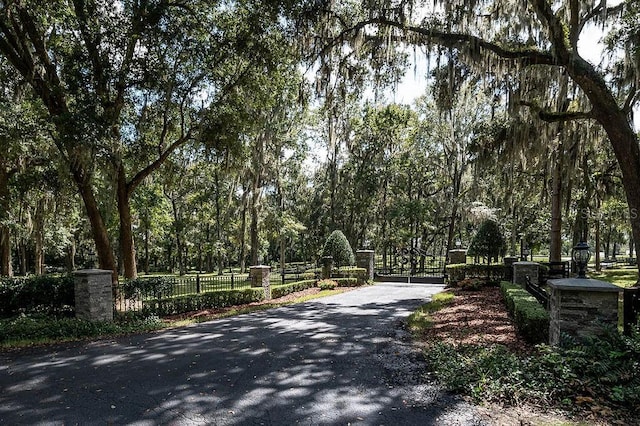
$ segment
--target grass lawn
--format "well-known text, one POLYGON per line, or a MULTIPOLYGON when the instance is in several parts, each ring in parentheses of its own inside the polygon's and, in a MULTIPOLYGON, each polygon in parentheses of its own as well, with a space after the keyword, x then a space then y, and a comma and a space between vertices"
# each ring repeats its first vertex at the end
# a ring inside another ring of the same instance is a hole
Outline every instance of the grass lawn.
POLYGON ((588 273, 589 277, 600 280, 605 281, 624 288, 631 287, 635 285, 638 279, 638 270, 635 268, 625 268, 621 269, 606 269, 599 272, 593 271, 588 273))

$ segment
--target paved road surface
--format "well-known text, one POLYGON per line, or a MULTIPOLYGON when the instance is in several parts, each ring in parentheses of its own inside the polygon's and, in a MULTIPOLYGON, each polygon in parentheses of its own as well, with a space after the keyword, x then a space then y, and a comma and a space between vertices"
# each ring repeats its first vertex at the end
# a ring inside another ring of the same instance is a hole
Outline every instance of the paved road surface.
POLYGON ((483 424, 472 407, 439 391, 437 387, 423 382, 423 368, 401 327, 402 322, 414 308, 428 300, 441 286, 381 283, 377 285, 301 304, 224 319, 163 332, 90 343, 80 343, 0 354, 0 424, 13 425, 23 424, 98 425, 110 424, 235 425, 472 425, 483 424))

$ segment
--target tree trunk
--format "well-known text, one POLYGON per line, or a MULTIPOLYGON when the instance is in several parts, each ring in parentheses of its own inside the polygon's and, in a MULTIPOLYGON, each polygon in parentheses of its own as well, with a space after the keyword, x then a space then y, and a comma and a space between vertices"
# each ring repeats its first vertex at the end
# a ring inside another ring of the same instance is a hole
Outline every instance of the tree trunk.
MULTIPOLYGON (((587 95, 593 106, 593 115, 606 131, 622 173, 623 183, 628 205, 630 221, 634 240, 640 242, 640 144, 637 136, 632 128, 628 118, 628 113, 619 107, 616 100, 602 78, 590 63, 578 57, 573 60, 567 67, 567 71, 587 95)), ((636 262, 639 272, 638 285, 640 285, 640 259, 636 258, 636 262)))
POLYGON ((556 152, 554 166, 552 182, 551 209, 550 249, 549 258, 549 262, 560 262, 562 255, 562 177, 563 159, 564 155, 562 142, 560 142, 556 152))
POLYGON ((149 254, 149 247, 150 231, 148 227, 145 229, 145 233, 144 252, 145 250, 144 268, 145 274, 149 274, 150 265, 149 254))
POLYGON ((0 275, 12 277, 13 275, 11 249, 11 237, 10 228, 7 226, 2 224, 2 220, 8 217, 10 205, 10 195, 8 183, 9 177, 3 165, 0 169, 0 275))
POLYGON ((600 232, 601 228, 600 223, 600 199, 596 197, 596 207, 595 230, 595 265, 596 271, 601 271, 601 259, 600 255, 601 247, 601 237, 600 232))
POLYGON ((6 226, 0 226, 0 275, 5 276, 12 277, 13 275, 12 261, 11 250, 11 237, 9 228, 6 226))
POLYGON ((240 234, 240 249, 239 258, 240 272, 244 273, 246 269, 246 227, 247 205, 247 191, 245 187, 242 196, 242 203, 241 221, 240 234))
POLYGON ((255 185, 252 192, 251 211, 250 234, 251 256, 251 265, 259 265, 259 246, 258 223, 258 217, 259 211, 258 206, 260 195, 260 190, 259 186, 255 185))
POLYGON ((131 211, 129 195, 124 168, 121 164, 118 168, 117 191, 117 204, 119 216, 119 235, 123 266, 124 266, 124 277, 128 279, 133 279, 137 278, 137 269, 135 251, 135 247, 133 237, 131 211))
POLYGON ((85 207, 90 224, 98 259, 99 268, 113 271, 112 282, 116 287, 118 278, 114 254, 112 253, 111 245, 106 227, 94 196, 92 187, 88 182, 84 182, 80 179, 76 177, 76 182, 81 196, 84 202, 85 207))
POLYGON ((35 250, 34 263, 35 275, 40 275, 44 274, 44 230, 45 220, 44 216, 45 206, 45 198, 40 198, 36 203, 36 208, 34 222, 34 246, 35 250))
POLYGON ((179 273, 181 275, 186 275, 186 268, 184 254, 183 246, 181 237, 182 227, 180 221, 178 212, 177 205, 174 198, 171 199, 174 221, 175 234, 176 250, 176 255, 178 263, 179 273))

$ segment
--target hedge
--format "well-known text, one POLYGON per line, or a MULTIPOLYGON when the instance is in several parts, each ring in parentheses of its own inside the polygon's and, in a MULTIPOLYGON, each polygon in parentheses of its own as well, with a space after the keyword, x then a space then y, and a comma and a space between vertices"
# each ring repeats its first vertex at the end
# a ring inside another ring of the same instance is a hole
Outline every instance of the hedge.
POLYGON ((466 278, 478 278, 487 279, 490 281, 496 281, 504 279, 506 266, 502 264, 468 264, 452 264, 446 265, 446 272, 450 283, 456 283, 466 278))
POLYGON ((22 313, 40 313, 60 315, 69 315, 73 313, 75 304, 74 285, 74 279, 72 275, 53 276, 49 275, 43 275, 24 278, 0 278, 0 317, 12 317, 22 313))
POLYGON ((315 278, 310 280, 305 280, 283 285, 273 286, 271 288, 271 294, 272 298, 277 298, 282 297, 295 292, 302 291, 315 286, 316 282, 315 278))
POLYGON ((143 302, 142 312, 146 315, 155 314, 159 316, 165 316, 205 309, 212 309, 244 304, 261 301, 264 299, 264 290, 261 288, 249 288, 247 289, 214 291, 181 296, 176 296, 158 299, 147 300, 143 302))
POLYGON ((532 344, 543 343, 547 343, 549 338, 549 315, 542 305, 520 285, 502 281, 500 285, 507 309, 514 319, 516 327, 525 339, 532 344))

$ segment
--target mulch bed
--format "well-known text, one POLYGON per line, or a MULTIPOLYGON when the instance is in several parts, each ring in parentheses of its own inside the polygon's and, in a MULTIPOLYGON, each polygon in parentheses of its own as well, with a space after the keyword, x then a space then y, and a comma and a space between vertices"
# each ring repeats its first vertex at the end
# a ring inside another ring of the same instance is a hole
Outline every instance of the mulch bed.
POLYGON ((515 352, 523 353, 531 351, 532 347, 519 336, 512 321, 509 317, 498 287, 485 287, 477 291, 469 291, 458 289, 452 289, 448 290, 456 296, 451 304, 432 314, 433 326, 425 331, 424 341, 440 342, 452 344, 460 344, 487 345, 498 344, 503 345, 515 352))

